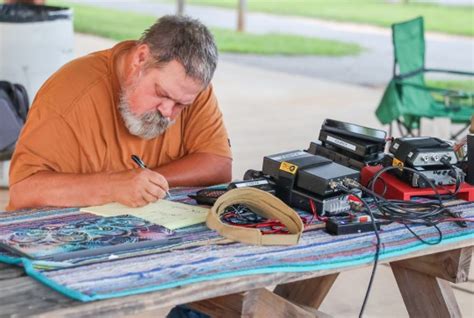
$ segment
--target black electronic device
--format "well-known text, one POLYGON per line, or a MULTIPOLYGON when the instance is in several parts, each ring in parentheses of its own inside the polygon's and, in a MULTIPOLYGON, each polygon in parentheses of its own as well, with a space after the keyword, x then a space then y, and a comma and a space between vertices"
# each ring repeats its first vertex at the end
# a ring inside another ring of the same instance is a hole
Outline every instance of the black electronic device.
POLYGON ((443 186, 459 184, 464 181, 464 175, 463 171, 455 166, 458 162, 457 156, 452 146, 446 142, 434 137, 404 137, 395 139, 392 143, 389 150, 390 154, 385 157, 384 162, 384 166, 391 166, 400 167, 400 169, 395 169, 390 172, 395 175, 400 179, 404 181, 412 187, 417 188, 427 188, 431 186, 425 179, 429 179, 434 186, 443 186), (405 166, 414 170, 403 169, 405 166))
POLYGON ((239 188, 253 187, 270 193, 275 195, 275 184, 270 180, 266 178, 259 178, 257 179, 231 182, 228 186, 228 190, 239 188))
POLYGON ((456 185, 456 178, 460 178, 459 182, 463 182, 463 174, 461 170, 457 168, 449 169, 426 169, 422 167, 416 167, 412 168, 418 172, 416 173, 412 171, 404 170, 401 174, 401 179, 407 182, 411 187, 418 188, 429 188, 430 186, 428 182, 420 175, 422 175, 426 178, 431 181, 433 185, 438 186, 456 185))
POLYGON ((216 186, 213 187, 205 188, 198 191, 194 194, 190 194, 187 196, 193 199, 199 204, 212 206, 216 202, 218 198, 226 192, 228 191, 226 186, 219 186, 215 187, 216 186))
POLYGON ((262 170, 263 174, 271 177, 275 180, 279 179, 282 171, 292 174, 296 174, 298 168, 303 167, 318 166, 331 163, 332 161, 328 159, 324 158, 320 156, 316 156, 302 150, 295 150, 276 154, 264 157, 263 162, 262 170))
POLYGON ((325 119, 321 129, 330 132, 340 135, 344 135, 348 137, 355 138, 361 140, 371 141, 375 143, 385 144, 386 139, 387 135, 385 131, 366 127, 351 123, 344 122, 331 119, 325 119))
POLYGON ((318 194, 323 196, 334 193, 339 191, 330 184, 341 182, 347 178, 355 180, 359 180, 359 172, 353 169, 344 166, 334 162, 331 162, 323 165, 311 166, 300 170, 296 184, 298 188, 306 190, 312 193, 318 194))
POLYGON ((263 173, 272 177, 277 185, 284 183, 277 181, 290 178, 293 182, 294 188, 306 191, 310 193, 323 196, 340 191, 331 186, 331 183, 340 182, 346 178, 350 178, 355 180, 359 180, 359 172, 357 171, 333 162, 330 160, 321 156, 313 155, 301 150, 297 150, 264 157, 263 167, 262 169, 263 173))
MULTIPOLYGON (((326 225, 326 230, 329 234, 336 235, 341 235, 359 233, 374 231, 374 227, 369 216, 362 216, 357 218, 345 217, 332 217, 327 220, 326 225)), ((381 221, 375 221, 375 223, 377 230, 380 230, 381 221)))
POLYGON ((311 142, 308 152, 312 154, 323 156, 347 167, 354 168, 359 170, 368 165, 376 165, 382 160, 386 142, 386 131, 375 129, 331 119, 326 119, 323 123, 319 135, 319 139, 321 143, 315 142, 311 142))
POLYGON ((467 167, 467 176, 466 180, 468 184, 474 185, 474 134, 468 134, 467 139, 467 155, 468 157, 467 162, 468 160, 467 167))
POLYGON ((346 179, 359 180, 359 172, 353 169, 343 166, 323 157, 314 155, 301 150, 296 150, 277 154, 264 157, 262 172, 257 174, 253 171, 245 173, 247 176, 252 175, 262 175, 271 180, 275 187, 276 196, 289 205, 298 208, 311 212, 310 200, 314 203, 318 214, 322 215, 325 213, 339 213, 350 209, 350 203, 347 195, 339 190, 336 185, 341 183, 346 179))
POLYGON ((226 187, 225 185, 213 186, 199 190, 193 194, 189 194, 188 197, 192 198, 199 204, 212 206, 216 202, 219 197, 231 189, 249 187, 253 187, 270 193, 275 195, 275 185, 268 178, 258 177, 260 178, 249 180, 231 182, 226 187))
POLYGON ((432 182, 435 186, 439 186, 454 185, 458 182, 464 182, 464 173, 460 169, 455 167, 451 169, 426 169, 422 167, 416 167, 412 169, 415 169, 419 174, 409 171, 404 171, 405 178, 412 187, 425 188, 431 187, 430 186, 425 179, 420 175, 422 175, 432 182), (457 177, 460 180, 456 181, 457 177))
POLYGON ((447 162, 451 165, 457 164, 458 160, 454 150, 451 145, 437 138, 431 137, 404 137, 395 139, 391 145, 389 150, 392 155, 393 153, 394 160, 393 164, 401 167, 405 166, 412 167, 434 167, 438 166, 442 167, 447 165, 443 161, 447 162))
POLYGON ((342 165, 356 170, 360 170, 364 167, 368 165, 378 165, 383 157, 383 152, 380 152, 376 157, 370 158, 361 159, 333 147, 327 144, 325 145, 318 141, 310 142, 310 146, 307 151, 307 152, 312 154, 322 156, 342 165))
POLYGON ((362 140, 357 138, 351 137, 344 135, 339 135, 326 131, 322 129, 319 135, 319 139, 325 146, 326 144, 330 145, 336 149, 340 149, 346 152, 360 157, 373 158, 380 152, 384 150, 384 145, 375 142, 362 140))

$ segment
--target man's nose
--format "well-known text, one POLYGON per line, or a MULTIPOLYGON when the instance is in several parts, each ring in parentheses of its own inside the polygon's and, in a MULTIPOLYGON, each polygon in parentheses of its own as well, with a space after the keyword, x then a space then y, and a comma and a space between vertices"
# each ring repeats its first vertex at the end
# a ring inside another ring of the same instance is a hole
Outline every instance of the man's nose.
POLYGON ((158 109, 163 116, 169 118, 171 117, 175 103, 173 100, 169 99, 165 99, 160 105, 158 108, 158 109))

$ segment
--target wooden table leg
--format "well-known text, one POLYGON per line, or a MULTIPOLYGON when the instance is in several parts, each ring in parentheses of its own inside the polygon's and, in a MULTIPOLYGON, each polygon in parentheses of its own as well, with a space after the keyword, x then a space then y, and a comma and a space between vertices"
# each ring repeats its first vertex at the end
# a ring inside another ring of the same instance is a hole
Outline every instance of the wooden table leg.
POLYGON ((187 306, 207 314, 213 317, 224 317, 228 318, 239 317, 270 317, 274 318, 297 317, 305 318, 306 317, 316 317, 325 318, 329 316, 314 309, 296 305, 266 289, 257 289, 242 293, 219 297, 200 301, 187 304, 187 306))
POLYGON ((5 264, 0 263, 0 281, 17 277, 25 276, 26 275, 24 269, 16 266, 5 264))
POLYGON ((309 279, 280 285, 275 288, 274 293, 292 302, 317 309, 321 304, 327 295, 330 289, 333 285, 339 273, 336 273, 328 275, 309 279))
POLYGON ((449 282, 448 280, 455 283, 467 281, 472 253, 472 247, 468 247, 451 251, 439 253, 391 263, 390 264, 408 312, 412 317, 461 317, 460 310, 449 282))

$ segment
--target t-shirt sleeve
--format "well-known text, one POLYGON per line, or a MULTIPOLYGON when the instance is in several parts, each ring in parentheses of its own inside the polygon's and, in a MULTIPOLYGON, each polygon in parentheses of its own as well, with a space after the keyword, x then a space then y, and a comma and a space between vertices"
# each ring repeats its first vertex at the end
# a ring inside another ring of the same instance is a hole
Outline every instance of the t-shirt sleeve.
POLYGON ((193 104, 187 109, 186 118, 184 125, 184 143, 187 154, 198 153, 209 153, 219 155, 225 157, 232 158, 228 134, 223 121, 223 117, 218 105, 217 99, 214 94, 212 86, 211 85, 201 93, 193 104))
POLYGON ((33 107, 30 112, 26 123, 20 135, 11 163, 9 178, 10 186, 38 172, 43 171, 72 172, 79 157, 79 145, 78 140, 67 122, 50 107, 33 107))

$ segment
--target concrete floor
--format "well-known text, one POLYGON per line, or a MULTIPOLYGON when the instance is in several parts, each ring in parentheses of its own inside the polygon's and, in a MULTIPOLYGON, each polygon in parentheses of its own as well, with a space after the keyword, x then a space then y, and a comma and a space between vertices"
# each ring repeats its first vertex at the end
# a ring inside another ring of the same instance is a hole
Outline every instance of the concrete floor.
MULTIPOLYGON (((308 147, 311 140, 316 140, 322 121, 328 117, 374 127, 381 128, 373 114, 382 93, 380 89, 364 88, 360 86, 344 84, 243 66, 236 63, 220 62, 214 81, 215 88, 232 142, 234 157, 233 175, 236 179, 241 178, 245 170, 252 168, 260 170, 263 156, 294 149, 304 149, 308 147)), ((320 309, 337 317, 354 317, 358 314, 370 275, 370 269, 362 269, 345 273, 340 276, 320 309)), ((391 271, 387 266, 379 266, 364 317, 408 317, 407 313, 391 271)), ((455 293, 464 317, 474 317, 474 280, 457 286, 455 293)), ((113 45, 112 41, 89 36, 76 35, 76 50, 78 56, 113 45)), ((6 204, 8 196, 7 190, 0 190, 0 208, 6 204)))

